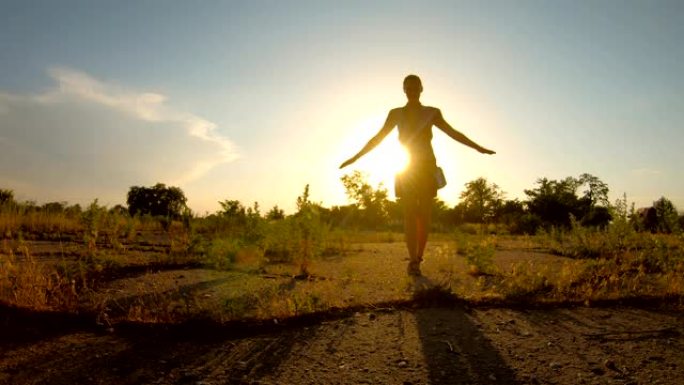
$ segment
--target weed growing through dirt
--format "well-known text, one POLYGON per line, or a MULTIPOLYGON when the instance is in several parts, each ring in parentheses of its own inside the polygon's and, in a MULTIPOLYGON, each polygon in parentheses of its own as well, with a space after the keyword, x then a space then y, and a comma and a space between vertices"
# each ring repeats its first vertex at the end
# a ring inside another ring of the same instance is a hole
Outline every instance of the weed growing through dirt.
MULTIPOLYGON (((139 217, 132 217, 122 210, 107 210, 96 202, 76 214, 64 210, 50 214, 4 207, 0 213, 0 227, 4 229, 5 244, 0 254, 0 299, 2 303, 35 309, 48 309, 74 312, 95 311, 102 319, 150 322, 176 322, 205 316, 223 321, 244 318, 279 318, 352 306, 369 306, 384 301, 406 300, 410 279, 404 276, 402 234, 390 232, 332 228, 323 220, 322 207, 310 201, 307 188, 298 199, 298 214, 275 219, 262 218, 256 204, 237 216, 218 215, 180 220, 139 217), (201 269, 219 281, 215 287, 204 286, 205 276, 196 282, 171 286, 160 276, 178 268, 201 269), (31 245, 42 248, 38 240, 60 241, 60 252, 31 251, 31 245), (132 276, 124 301, 111 287, 111 283, 125 280, 132 276)), ((614 206, 613 223, 604 229, 581 227, 574 221, 569 229, 549 229, 535 236, 503 236, 495 226, 465 226, 455 234, 431 234, 424 272, 440 290, 437 296, 448 295, 476 302, 494 300, 522 303, 594 301, 627 298, 684 298, 684 239, 681 235, 638 233, 629 221, 633 212, 623 203, 614 206), (510 262, 518 250, 523 254, 510 262)))
MULTIPOLYGON (((621 253, 580 254, 585 258, 565 261, 559 271, 552 271, 546 266, 540 267, 522 263, 515 266, 510 273, 502 276, 495 285, 497 291, 503 298, 530 301, 591 301, 627 298, 648 298, 662 296, 684 298, 684 287, 682 277, 684 273, 684 243, 681 238, 671 236, 667 237, 642 234, 639 242, 621 253)), ((613 241, 614 234, 607 231, 592 233, 598 244, 607 244, 613 241)))
POLYGON ((469 273, 474 276, 487 275, 492 275, 496 273, 496 268, 493 262, 496 246, 496 242, 494 237, 480 234, 473 236, 468 236, 461 233, 457 233, 456 238, 457 252, 464 257, 469 269, 469 273))

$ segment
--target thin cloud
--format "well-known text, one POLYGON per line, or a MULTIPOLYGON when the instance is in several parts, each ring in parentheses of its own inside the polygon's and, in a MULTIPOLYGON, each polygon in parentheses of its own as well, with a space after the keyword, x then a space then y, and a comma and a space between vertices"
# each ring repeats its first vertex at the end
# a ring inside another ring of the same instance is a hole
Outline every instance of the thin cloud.
POLYGON ((83 72, 64 68, 54 68, 48 72, 56 84, 42 93, 25 95, 0 91, 0 180, 5 188, 12 188, 32 194, 32 199, 58 200, 85 196, 98 197, 118 202, 125 198, 125 191, 130 185, 161 182, 181 186, 202 179, 218 166, 239 158, 234 142, 220 133, 216 124, 191 112, 174 108, 163 94, 138 90, 130 87, 103 81, 83 72))
POLYGON ((0 116, 4 115, 9 113, 10 109, 10 105, 18 100, 22 99, 21 98, 17 96, 11 94, 0 92, 0 116))
POLYGON ((102 82, 83 72, 64 68, 53 68, 48 71, 50 75, 58 84, 58 88, 35 97, 36 101, 43 103, 54 103, 63 101, 65 96, 72 96, 120 111, 143 121, 167 123, 178 123, 185 127, 188 135, 216 145, 220 149, 217 158, 212 162, 203 161, 193 165, 192 170, 179 177, 175 183, 183 184, 202 177, 217 165, 235 160, 238 156, 235 146, 229 139, 222 136, 216 132, 217 125, 203 118, 190 113, 178 111, 169 107, 165 104, 167 97, 158 93, 133 91, 116 85, 102 82))
POLYGON ((632 173, 638 176, 659 176, 663 175, 663 172, 659 170, 655 169, 647 168, 637 168, 631 170, 632 173))

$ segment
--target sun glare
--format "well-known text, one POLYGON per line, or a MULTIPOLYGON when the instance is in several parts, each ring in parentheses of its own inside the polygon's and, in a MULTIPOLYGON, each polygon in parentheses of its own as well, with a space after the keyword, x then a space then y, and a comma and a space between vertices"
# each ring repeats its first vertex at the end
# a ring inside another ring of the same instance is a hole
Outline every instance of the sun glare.
POLYGON ((368 180, 374 187, 381 183, 391 191, 393 187, 395 175, 403 170, 407 167, 409 160, 408 152, 401 145, 395 135, 390 135, 377 147, 370 153, 358 164, 358 168, 362 171, 368 174, 368 180))
MULTIPOLYGON (((395 128, 383 141, 383 142, 356 162, 348 169, 342 170, 342 173, 349 173, 355 169, 365 174, 369 183, 375 188, 381 183, 393 195, 395 175, 405 169, 409 163, 409 155, 398 139, 398 133, 395 128)), ((366 142, 376 134, 382 126, 385 117, 384 113, 367 116, 369 117, 351 125, 356 128, 349 130, 355 134, 348 137, 347 142, 340 147, 345 149, 340 158, 348 157, 350 148, 352 154, 362 148, 366 142)))

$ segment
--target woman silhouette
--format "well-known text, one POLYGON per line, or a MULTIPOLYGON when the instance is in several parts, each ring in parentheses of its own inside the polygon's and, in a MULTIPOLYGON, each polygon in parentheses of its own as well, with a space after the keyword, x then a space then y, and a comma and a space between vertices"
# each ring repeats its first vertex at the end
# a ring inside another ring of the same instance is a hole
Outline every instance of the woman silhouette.
POLYGON ((451 138, 484 154, 494 154, 495 152, 480 146, 452 127, 444 120, 439 109, 422 105, 419 99, 423 90, 420 78, 415 75, 407 75, 403 82, 403 89, 409 102, 403 107, 392 109, 380 131, 355 155, 341 164, 340 169, 354 162, 377 146, 391 131, 394 127, 398 125, 399 140, 409 153, 410 157, 409 165, 395 180, 395 193, 403 207, 405 239, 409 255, 408 274, 418 276, 429 231, 432 204, 438 188, 438 170, 434 153, 431 145, 432 133, 432 126, 436 126, 451 138))

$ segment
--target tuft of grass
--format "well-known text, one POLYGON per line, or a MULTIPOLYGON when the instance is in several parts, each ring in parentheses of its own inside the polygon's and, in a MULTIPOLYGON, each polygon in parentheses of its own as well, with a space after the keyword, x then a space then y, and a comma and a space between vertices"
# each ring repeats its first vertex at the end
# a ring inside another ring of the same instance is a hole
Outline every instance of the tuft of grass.
POLYGON ((469 270, 469 274, 474 276, 491 275, 498 273, 493 261, 496 248, 496 242, 494 237, 481 235, 469 236, 457 232, 457 252, 464 257, 469 270))
POLYGON ((531 261, 515 263, 510 273, 503 276, 494 286, 494 291, 500 293, 502 298, 516 302, 527 301, 531 301, 547 295, 554 287, 547 275, 548 271, 544 268, 540 269, 535 266, 531 261))
POLYGON ((71 277, 35 260, 25 245, 19 246, 20 256, 15 255, 12 249, 4 247, 3 251, 0 255, 0 300, 14 306, 42 310, 57 310, 72 311, 76 309, 78 302, 77 281, 75 277, 71 277))

